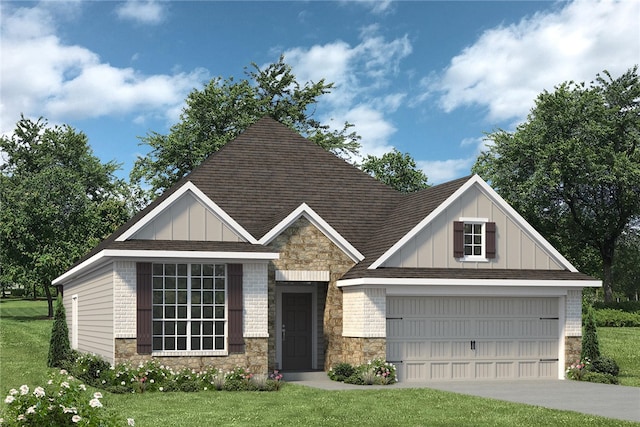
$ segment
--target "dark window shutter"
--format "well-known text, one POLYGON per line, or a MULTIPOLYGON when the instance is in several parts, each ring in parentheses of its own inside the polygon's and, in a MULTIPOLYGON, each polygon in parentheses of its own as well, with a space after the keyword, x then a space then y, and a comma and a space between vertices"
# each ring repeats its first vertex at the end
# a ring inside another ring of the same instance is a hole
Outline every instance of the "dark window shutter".
POLYGON ((485 225, 485 236, 486 242, 485 246, 486 258, 490 259, 494 259, 496 256, 496 226, 495 222, 487 222, 485 225))
POLYGON ((460 258, 464 257, 464 222, 458 221, 454 221, 453 225, 453 256, 456 258, 460 258))
POLYGON ((137 313, 137 354, 151 354, 152 350, 152 263, 136 263, 137 287, 136 295, 137 313))
POLYGON ((242 264, 227 264, 227 281, 228 303, 228 333, 229 353, 244 353, 243 324, 242 285, 243 277, 242 264))

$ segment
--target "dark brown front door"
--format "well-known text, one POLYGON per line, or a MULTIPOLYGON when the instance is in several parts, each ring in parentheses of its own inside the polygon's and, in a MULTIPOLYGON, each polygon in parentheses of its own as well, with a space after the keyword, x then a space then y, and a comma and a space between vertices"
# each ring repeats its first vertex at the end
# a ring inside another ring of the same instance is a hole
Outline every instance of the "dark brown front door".
POLYGON ((283 369, 291 371, 311 370, 312 366, 312 295, 309 293, 282 293, 282 316, 283 320, 282 329, 283 357, 283 369))

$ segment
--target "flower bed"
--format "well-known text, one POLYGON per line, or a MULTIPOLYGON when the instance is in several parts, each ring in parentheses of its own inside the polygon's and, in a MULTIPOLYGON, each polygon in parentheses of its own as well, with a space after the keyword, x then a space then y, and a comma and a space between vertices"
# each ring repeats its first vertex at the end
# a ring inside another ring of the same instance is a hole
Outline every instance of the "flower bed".
POLYGON ((388 385, 397 382, 396 371, 396 366, 381 359, 375 359, 365 364, 357 366, 353 366, 347 363, 340 363, 330 369, 327 375, 333 380, 351 384, 364 385, 388 385))

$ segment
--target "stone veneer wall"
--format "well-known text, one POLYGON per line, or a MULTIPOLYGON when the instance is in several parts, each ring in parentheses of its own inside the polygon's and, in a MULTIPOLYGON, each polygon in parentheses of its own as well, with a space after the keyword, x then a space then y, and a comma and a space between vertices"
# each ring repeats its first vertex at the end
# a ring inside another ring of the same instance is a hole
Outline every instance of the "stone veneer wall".
POLYGON ((127 362, 135 365, 136 364, 152 360, 156 361, 175 370, 180 370, 186 368, 201 371, 214 367, 223 371, 229 371, 236 367, 244 367, 257 374, 266 374, 268 371, 268 338, 245 338, 245 353, 231 354, 227 356, 162 356, 140 355, 136 353, 136 345, 137 343, 135 338, 115 339, 115 363, 127 362))
POLYGON ((565 365, 569 366, 576 361, 580 360, 582 344, 582 290, 568 290, 566 298, 565 309, 565 365))
POLYGON ((355 366, 367 363, 374 359, 379 359, 386 360, 386 338, 371 338, 349 337, 343 337, 343 349, 344 349, 342 362, 350 363, 355 366))
POLYGON ((270 370, 275 366, 275 321, 276 317, 275 298, 275 270, 289 270, 330 271, 330 278, 326 294, 324 317, 324 344, 325 350, 324 366, 325 370, 337 363, 343 361, 342 321, 342 291, 336 287, 336 283, 345 273, 356 264, 349 257, 306 218, 302 217, 297 220, 270 243, 269 247, 278 250, 281 257, 270 264, 269 271, 269 353, 270 370))
POLYGON ((580 360, 581 356, 582 342, 582 337, 573 337, 565 336, 565 361, 566 367, 570 366, 573 363, 580 360))

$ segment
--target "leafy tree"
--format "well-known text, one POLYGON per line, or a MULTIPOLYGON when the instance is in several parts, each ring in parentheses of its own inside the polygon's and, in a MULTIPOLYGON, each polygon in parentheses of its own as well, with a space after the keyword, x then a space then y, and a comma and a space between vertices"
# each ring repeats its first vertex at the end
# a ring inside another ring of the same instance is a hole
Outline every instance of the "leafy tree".
POLYGON ((487 135, 493 145, 479 157, 473 169, 482 176, 536 228, 559 248, 573 250, 573 259, 588 261, 593 258, 589 254, 583 255, 577 252, 595 250, 599 258, 606 301, 611 301, 613 293, 613 281, 612 268, 617 240, 632 220, 640 215, 640 85, 636 66, 614 80, 607 71, 589 85, 567 82, 556 87, 554 92, 544 92, 540 94, 526 122, 518 126, 514 133, 500 130, 487 135))
POLYGON ((629 298, 637 300, 640 293, 640 230, 637 225, 631 227, 622 234, 619 240, 616 250, 616 256, 613 265, 613 274, 617 289, 629 298))
POLYGON ((54 322, 52 328, 48 357, 48 367, 61 367, 61 362, 65 361, 68 357, 70 352, 69 331, 66 321, 66 314, 61 295, 58 295, 55 309, 54 322))
POLYGON ((0 282, 23 284, 25 288, 34 290, 34 299, 37 287, 43 287, 49 303, 49 317, 53 317, 53 305, 50 282, 70 267, 75 261, 127 219, 131 213, 125 200, 126 186, 112 175, 119 166, 112 162, 103 164, 92 153, 88 145, 87 137, 67 125, 50 127, 44 119, 33 121, 23 117, 17 124, 13 135, 0 138, 0 150, 5 153, 5 163, 0 166, 0 206, 0 265, 0 282))
POLYGON ((386 153, 380 157, 369 155, 365 157, 360 167, 363 171, 368 173, 377 179, 397 190, 406 193, 417 191, 428 187, 427 177, 423 171, 417 168, 415 160, 407 153, 402 153, 395 148, 390 152, 386 153))
POLYGON ((269 65, 262 70, 253 62, 250 69, 245 68, 246 79, 241 80, 214 78, 200 90, 194 90, 188 96, 179 122, 172 126, 168 135, 152 132, 141 138, 142 144, 152 148, 147 156, 138 158, 131 173, 132 182, 146 181, 151 189, 152 197, 173 184, 190 172, 211 154, 219 149, 260 118, 267 115, 297 131, 324 148, 346 159, 359 151, 359 136, 348 131, 352 125, 345 123, 341 131, 333 131, 312 118, 313 108, 320 96, 329 93, 334 83, 325 83, 324 79, 316 83, 310 82, 300 84, 282 55, 278 62, 269 65))
POLYGON ((589 308, 586 314, 586 320, 584 330, 584 335, 582 339, 581 360, 589 359, 591 361, 596 361, 600 356, 600 352, 595 317, 593 308, 589 307, 589 308))

